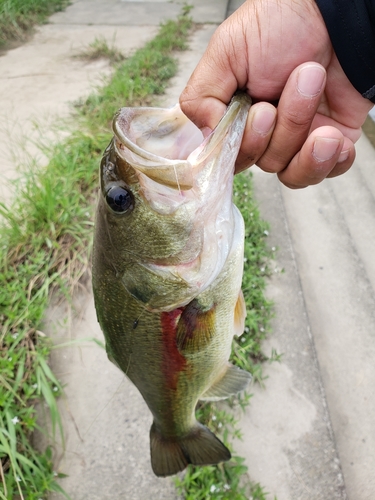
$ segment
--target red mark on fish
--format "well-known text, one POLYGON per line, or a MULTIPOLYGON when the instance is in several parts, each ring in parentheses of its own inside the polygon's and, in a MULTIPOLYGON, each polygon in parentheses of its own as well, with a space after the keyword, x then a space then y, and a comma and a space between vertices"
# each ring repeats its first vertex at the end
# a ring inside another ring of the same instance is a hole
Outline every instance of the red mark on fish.
POLYGON ((162 370, 167 382, 168 389, 176 390, 178 381, 179 373, 184 370, 187 362, 186 358, 181 353, 178 349, 176 335, 178 323, 184 308, 178 308, 172 311, 161 313, 162 340, 163 346, 163 355, 162 370))

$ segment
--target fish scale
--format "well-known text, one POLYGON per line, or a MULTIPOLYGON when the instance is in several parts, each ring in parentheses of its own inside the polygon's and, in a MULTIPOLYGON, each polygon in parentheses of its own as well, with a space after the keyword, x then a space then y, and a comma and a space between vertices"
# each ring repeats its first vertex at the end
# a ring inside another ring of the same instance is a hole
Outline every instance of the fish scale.
POLYGON ((242 334, 246 314, 241 287, 243 260, 244 226, 242 216, 231 201, 234 164, 240 146, 251 100, 243 93, 234 97, 221 121, 206 140, 177 107, 167 110, 152 108, 123 108, 114 118, 115 137, 105 152, 101 165, 101 187, 96 218, 93 257, 93 287, 97 317, 105 337, 108 356, 129 378, 139 390, 153 415, 150 437, 151 465, 157 476, 172 475, 182 470, 190 463, 197 465, 215 464, 230 459, 230 451, 211 431, 196 420, 195 409, 199 400, 220 400, 244 390, 251 378, 250 374, 228 363, 233 336, 242 334), (169 160, 169 148, 176 138, 187 151, 185 159, 169 160), (164 124, 161 132, 156 131, 158 124, 164 124))

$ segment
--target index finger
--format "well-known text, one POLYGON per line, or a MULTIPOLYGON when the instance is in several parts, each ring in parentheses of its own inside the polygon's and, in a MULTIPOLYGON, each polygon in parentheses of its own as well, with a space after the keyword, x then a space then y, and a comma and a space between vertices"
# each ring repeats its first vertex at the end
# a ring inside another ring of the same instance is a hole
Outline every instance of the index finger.
POLYGON ((181 109, 187 116, 192 121, 201 129, 206 128, 212 129, 216 126, 226 110, 227 106, 236 90, 241 86, 232 71, 226 48, 220 36, 215 32, 211 39, 205 52, 190 78, 180 97, 180 103, 181 109))

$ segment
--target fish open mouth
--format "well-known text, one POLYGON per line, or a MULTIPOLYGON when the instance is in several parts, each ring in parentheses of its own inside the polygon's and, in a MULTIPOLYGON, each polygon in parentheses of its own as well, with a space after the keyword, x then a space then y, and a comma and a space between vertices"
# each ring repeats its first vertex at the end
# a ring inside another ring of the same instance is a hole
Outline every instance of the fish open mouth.
POLYGON ((193 186, 193 179, 192 164, 186 160, 192 152, 202 145, 203 139, 203 134, 182 112, 178 104, 172 108, 163 110, 152 108, 124 108, 118 112, 113 121, 113 128, 117 141, 118 154, 138 171, 160 184, 179 190, 190 190, 193 186))
MULTIPOLYGON (((237 99, 232 100, 226 113, 209 136, 205 138, 200 129, 183 114, 178 104, 169 109, 147 108, 123 108, 115 115, 112 126, 117 142, 118 154, 135 169, 160 184, 179 190, 190 190, 194 185, 194 180, 201 169, 209 164, 209 157, 220 156, 223 149, 228 148, 232 151, 235 143, 238 149, 238 133, 242 137, 244 126, 251 101, 248 97, 244 95, 241 102, 237 99)), ((233 161, 224 165, 232 175, 235 158, 232 152, 230 156, 233 161)))
POLYGON ((231 252, 234 234, 240 226, 232 201, 232 184, 235 160, 240 147, 251 101, 245 94, 232 100, 225 114, 211 134, 205 138, 202 133, 182 112, 178 104, 170 109, 146 108, 122 108, 113 119, 113 128, 115 135, 114 146, 117 154, 135 173, 135 190, 138 201, 148 215, 144 223, 147 227, 148 221, 153 220, 164 228, 164 232, 159 231, 158 238, 170 251, 160 252, 158 243, 158 258, 143 253, 143 257, 128 270, 121 281, 131 295, 145 303, 150 310, 167 310, 187 303, 192 297, 206 289, 215 280, 231 252), (155 215, 162 216, 159 222, 155 215))
POLYGON ((178 104, 169 109, 143 108, 124 108, 118 112, 113 121, 113 128, 116 135, 121 142, 134 153, 138 154, 151 161, 155 161, 157 157, 170 160, 186 160, 191 152, 201 145, 204 138, 202 133, 182 112, 178 104))

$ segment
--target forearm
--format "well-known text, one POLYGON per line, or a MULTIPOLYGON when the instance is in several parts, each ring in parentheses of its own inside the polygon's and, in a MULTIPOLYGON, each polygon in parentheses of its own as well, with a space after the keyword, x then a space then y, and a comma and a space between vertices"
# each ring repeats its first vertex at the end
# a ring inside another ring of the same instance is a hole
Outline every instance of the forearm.
POLYGON ((334 49, 338 59, 346 75, 354 87, 366 98, 375 103, 375 0, 315 0, 324 19, 334 49))

